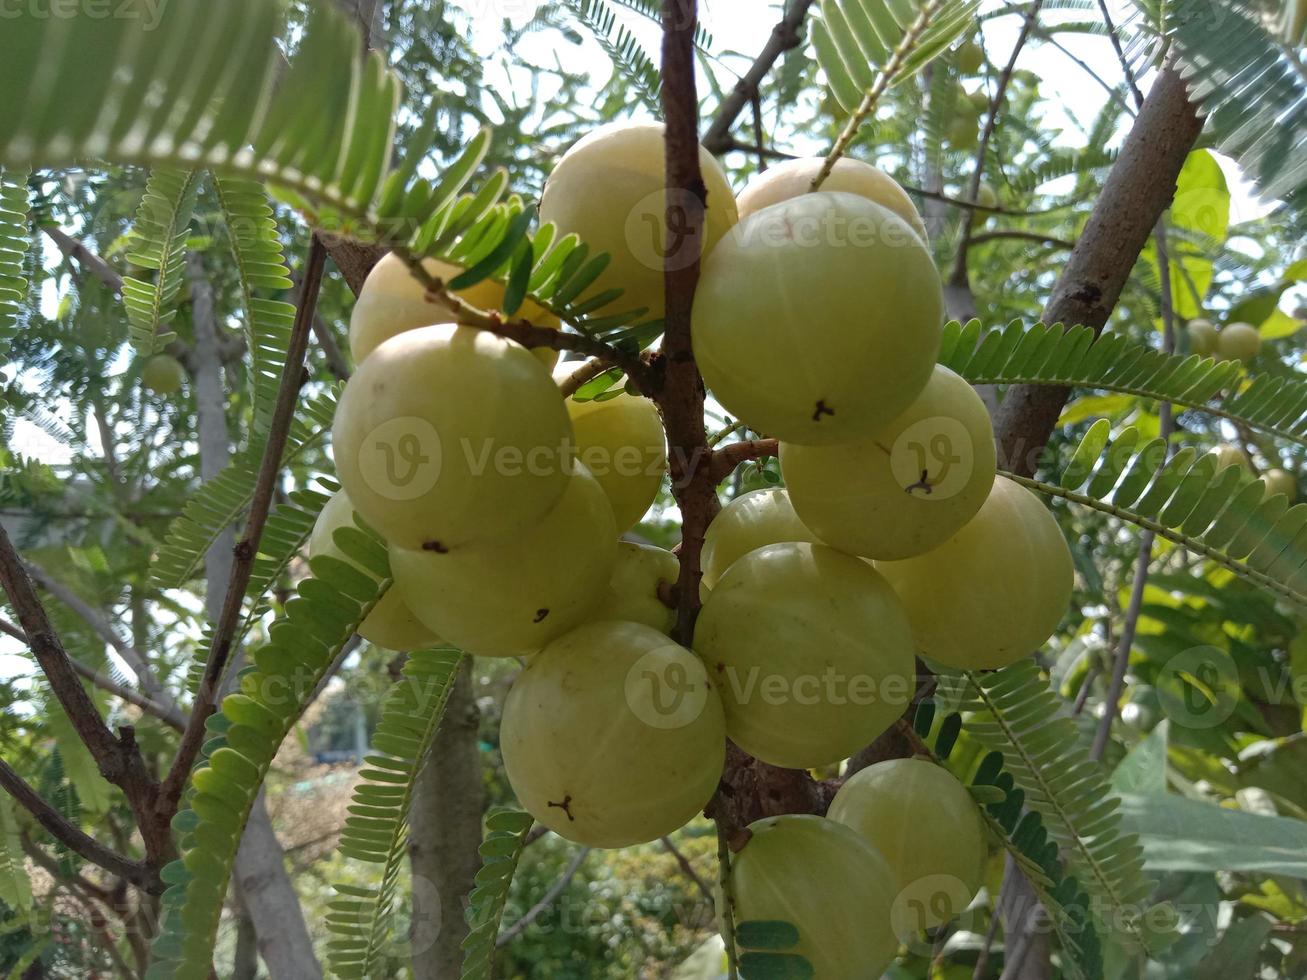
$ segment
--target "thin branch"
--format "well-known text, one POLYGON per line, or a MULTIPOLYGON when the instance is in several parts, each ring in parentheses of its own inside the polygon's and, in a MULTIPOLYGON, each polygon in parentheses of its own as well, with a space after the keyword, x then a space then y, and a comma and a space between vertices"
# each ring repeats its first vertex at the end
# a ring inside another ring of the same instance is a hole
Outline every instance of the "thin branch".
POLYGON ((90 862, 130 882, 152 894, 160 894, 164 888, 156 875, 144 864, 130 859, 99 843, 71 824, 66 818, 47 802, 4 760, 0 758, 0 786, 17 802, 30 812, 43 828, 68 848, 90 862))
POLYGON ((592 359, 585 362, 560 382, 559 387, 561 395, 565 398, 570 397, 585 384, 603 374, 610 369, 609 365, 598 359, 592 359))
POLYGON ((314 234, 302 285, 301 301, 297 309, 274 410, 244 532, 236 545, 231 574, 220 618, 217 623, 188 726, 162 789, 161 804, 169 817, 176 806, 205 736, 205 722, 216 709, 216 700, 238 627, 244 598, 272 500, 299 393, 301 375, 325 264, 326 250, 320 237, 314 234))
POLYGON ((716 826, 718 847, 720 903, 719 912, 721 931, 728 963, 728 980, 737 980, 739 973, 739 955, 735 940, 735 899, 731 879, 732 853, 730 845, 730 835, 724 821, 718 820, 716 826))
POLYGON ((731 136, 731 129, 738 117, 749 104, 758 97, 762 83, 780 57, 787 51, 798 47, 802 40, 801 27, 814 0, 791 0, 782 20, 775 25, 764 48, 721 105, 716 116, 704 134, 702 143, 712 154, 719 155, 731 149, 745 148, 757 151, 748 145, 740 146, 731 136))
POLYGON ((715 904, 716 898, 711 888, 697 872, 689 860, 680 850, 669 837, 664 836, 659 839, 664 848, 676 861, 681 870, 695 885, 703 896, 711 903, 715 904))
POLYGON ((1074 242, 1056 237, 1028 231, 1012 229, 996 230, 973 236, 963 244, 967 247, 973 247, 990 241, 1001 240, 1022 240, 1064 249, 1074 249, 1074 242))
POLYGON ((1107 34, 1137 106, 1142 106, 1144 97, 1124 52, 1111 15, 1105 0, 1098 0, 1098 4, 1107 34))
POLYGON ((538 902, 501 934, 496 940, 496 947, 501 948, 505 946, 529 927, 543 912, 547 910, 569 885, 592 850, 587 847, 579 850, 562 874, 547 891, 538 902))
POLYGON ((886 64, 880 71, 858 107, 849 118, 818 173, 813 177, 810 190, 818 190, 830 174, 838 160, 845 154, 866 118, 873 112, 881 97, 894 81, 904 61, 935 16, 946 4, 948 0, 929 0, 903 35, 886 64))
POLYGON ((733 443, 716 450, 712 454, 709 468, 713 480, 714 486, 727 478, 741 463, 778 455, 778 440, 770 438, 733 443))
POLYGON ((92 274, 113 293, 121 294, 123 287, 123 277, 106 261, 83 244, 56 226, 42 223, 41 229, 55 244, 66 257, 74 260, 84 269, 92 274))

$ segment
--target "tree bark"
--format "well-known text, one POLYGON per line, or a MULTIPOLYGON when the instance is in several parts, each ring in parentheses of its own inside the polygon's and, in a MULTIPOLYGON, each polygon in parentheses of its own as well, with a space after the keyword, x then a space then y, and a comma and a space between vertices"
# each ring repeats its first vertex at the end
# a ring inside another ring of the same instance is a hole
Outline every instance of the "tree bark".
POLYGON ((457 980, 462 962, 461 944, 466 935, 465 902, 480 866, 479 854, 485 798, 478 744, 479 713, 472 682, 470 661, 465 663, 458 673, 430 759, 417 776, 410 821, 409 856, 414 883, 412 940, 414 980, 457 980))
MULTIPOLYGON (((322 975, 297 896, 285 868, 283 852, 273 830, 261 791, 252 809, 235 861, 233 879, 242 905, 249 911, 259 937, 259 950, 274 980, 320 980, 322 975)), ((202 476, 207 482, 229 463, 231 441, 227 421, 221 350, 212 292, 200 255, 192 253, 186 261, 192 289, 192 310, 195 340, 191 365, 197 408, 197 424, 202 476)), ((235 531, 230 527, 219 537, 206 555, 206 611, 210 623, 218 622, 232 568, 235 531)))

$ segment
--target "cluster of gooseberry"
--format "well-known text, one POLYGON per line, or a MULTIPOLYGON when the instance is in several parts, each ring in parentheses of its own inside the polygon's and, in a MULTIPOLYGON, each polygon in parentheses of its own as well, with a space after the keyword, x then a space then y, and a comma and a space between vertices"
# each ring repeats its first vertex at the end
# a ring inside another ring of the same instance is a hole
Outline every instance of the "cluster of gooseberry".
POLYGON ((1257 328, 1247 322, 1232 322, 1219 329, 1212 321, 1204 318, 1194 318, 1186 324, 1191 352, 1205 356, 1214 356, 1222 360, 1237 360, 1247 364, 1255 358, 1261 347, 1261 336, 1257 328))
MULTIPOLYGON (((373 643, 402 650, 444 641, 478 656, 526 658, 504 705, 500 747, 516 797, 546 827, 585 846, 618 847, 654 840, 679 828, 703 809, 719 785, 728 737, 761 761, 791 769, 839 765, 901 717, 915 690, 915 655, 958 669, 998 668, 1035 650, 1053 631, 1069 604, 1073 563, 1054 518, 1028 490, 997 476, 993 435, 984 403, 964 380, 936 364, 943 326, 942 291, 920 216, 901 187, 875 167, 843 158, 813 191, 823 160, 795 160, 766 171, 736 198, 716 161, 700 152, 708 205, 692 332, 694 355, 713 398, 752 430, 777 438, 786 487, 738 495, 710 524, 704 544, 702 606, 690 650, 671 639, 673 613, 660 597, 679 571, 672 552, 619 540, 651 506, 668 466, 661 423, 652 401, 626 392, 582 402, 563 396, 551 372, 552 355, 464 326, 392 256, 371 272, 352 317, 349 344, 359 365, 341 400, 332 435, 341 490, 324 510, 310 543, 313 553, 340 553, 335 532, 359 517, 389 541, 394 585, 359 628, 373 643)), ((734 866, 734 893, 740 917, 795 922, 818 978, 877 976, 897 948, 896 909, 916 910, 915 926, 935 924, 972 899, 985 855, 978 814, 962 785, 934 763, 906 759, 865 769, 846 781, 827 817, 778 817, 756 823, 734 866), (836 909, 801 904, 812 883, 860 896, 836 909)), ((664 262, 677 259, 664 227, 663 128, 654 124, 596 130, 562 156, 544 189, 540 217, 612 257, 592 291, 620 287, 629 301, 662 316, 664 262)), ((488 281, 460 295, 483 310, 501 306, 503 287, 488 281)), ((528 304, 522 314, 539 326, 558 326, 546 310, 528 304)), ((430 274, 448 280, 458 270, 428 259, 430 274)))

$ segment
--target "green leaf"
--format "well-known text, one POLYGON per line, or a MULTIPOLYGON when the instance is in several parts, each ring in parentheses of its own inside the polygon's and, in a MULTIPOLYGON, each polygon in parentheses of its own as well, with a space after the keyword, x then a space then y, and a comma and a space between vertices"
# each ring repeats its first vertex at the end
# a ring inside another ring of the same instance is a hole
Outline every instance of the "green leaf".
POLYGON ((469 897, 467 914, 469 932, 462 945, 464 956, 460 977, 464 980, 490 976, 496 942, 508 895, 508 884, 515 871, 534 821, 528 813, 505 808, 492 811, 486 821, 488 833, 481 849, 484 861, 481 871, 476 876, 476 883, 469 897))
POLYGON ((1147 736, 1134 747, 1117 766, 1111 777, 1111 787, 1117 794, 1164 794, 1167 788, 1166 767, 1169 720, 1163 719, 1147 736))
POLYGON ((199 186, 200 172, 196 170, 158 169, 151 173, 133 226, 128 259, 137 266, 158 271, 154 284, 126 276, 123 281, 123 299, 127 309, 133 346, 144 355, 153 354, 176 337, 167 328, 174 316, 184 277, 188 235, 199 186))
POLYGON ((739 922, 736 929, 736 942, 741 948, 759 950, 783 950, 795 947, 800 941, 799 931, 791 922, 755 920, 739 922))

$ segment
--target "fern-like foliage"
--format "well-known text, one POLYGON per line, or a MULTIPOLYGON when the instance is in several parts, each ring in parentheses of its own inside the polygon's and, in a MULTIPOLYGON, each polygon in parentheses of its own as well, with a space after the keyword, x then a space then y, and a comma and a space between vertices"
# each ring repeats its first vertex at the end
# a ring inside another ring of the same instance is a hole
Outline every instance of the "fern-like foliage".
POLYGON ((205 743, 202 762, 191 775, 188 804, 173 820, 182 856, 161 872, 169 887, 162 898, 163 917, 147 979, 204 980, 210 975, 213 947, 239 840, 255 797, 282 742, 299 717, 336 656, 391 584, 387 547, 375 533, 356 527, 338 529, 334 540, 348 561, 324 555, 312 561, 312 576, 301 582, 283 617, 270 629, 270 641, 253 655, 253 665, 241 674, 239 692, 228 696, 207 724, 212 737, 205 743))
POLYGON ((21 837, 13 799, 7 795, 0 795, 0 901, 23 916, 33 908, 33 893, 21 844, 21 837))
MULTIPOLYGON (((1098 932, 1088 915, 1089 899, 1075 878, 1066 871, 1058 845, 1050 839, 1039 811, 1024 809, 1025 791, 1019 788, 1013 775, 1005 770, 1002 752, 989 751, 975 768, 967 788, 972 795, 987 826, 1017 864, 1049 914, 1063 948, 1071 961, 1065 965, 1068 977, 1092 980, 1102 975, 1102 950, 1098 932)), ((964 718, 955 710, 940 719, 935 700, 925 699, 917 707, 912 726, 936 763, 951 758, 964 718)))
MULTIPOLYGON (((152 579, 159 588, 180 588, 193 576, 212 543, 244 514, 250 502, 261 458, 261 448, 254 452, 247 451, 234 457, 227 467, 200 488, 173 523, 152 567, 152 579)), ((322 443, 330 429, 339 392, 339 388, 304 402, 292 425, 283 456, 283 462, 288 464, 322 443)))
POLYGON ((1260 430, 1275 437, 1307 445, 1307 384, 1291 376, 1245 375, 1238 361, 1216 361, 1198 356, 1169 355, 1119 334, 1105 333, 1095 339, 1092 331, 1080 325, 1065 331, 1059 326, 1013 324, 986 331, 974 320, 963 326, 955 321, 947 325, 939 361, 974 384, 1037 384, 1092 388, 1125 393, 1194 409, 1260 430))
POLYGON ((1267 498, 1265 484, 1238 465, 1218 470, 1215 454, 1197 455, 1195 448, 1187 446, 1168 458, 1166 444, 1159 438, 1140 445, 1139 431, 1131 426, 1110 439, 1110 423, 1102 418, 1090 428, 1056 483, 1006 474, 1031 489, 1097 510, 1142 527, 1226 568, 1269 593, 1307 607, 1307 504, 1291 505, 1283 494, 1267 498))
MULTIPOLYGON (((655 113, 660 107, 661 76, 656 64, 636 37, 618 21, 615 13, 605 0, 564 0, 565 5, 579 21, 588 27, 612 62, 615 68, 630 80, 642 102, 655 113)), ((641 8, 638 3, 627 3, 635 9, 641 8)))
POLYGON ((123 300, 127 309, 132 345, 143 354, 154 354, 176 336, 167 329, 176 312, 177 300, 183 283, 186 243, 200 183, 200 171, 166 168, 151 172, 133 227, 129 260, 137 266, 157 271, 157 280, 153 283, 129 277, 123 279, 123 300))
POLYGON ((292 304, 268 298, 266 294, 290 289, 293 285, 285 262, 281 243, 263 185, 256 181, 234 177, 218 177, 216 187, 230 238, 240 280, 248 344, 252 355, 253 438, 250 445, 258 444, 270 426, 296 311, 292 304))
MULTIPOLYGON (((1158 949, 1170 939, 1149 929, 1148 902, 1155 883, 1143 874, 1144 855, 1136 839, 1121 833, 1119 800, 1110 794, 1103 770, 1091 759, 1080 740, 1073 720, 1064 713, 1064 702, 1052 692, 1034 660, 1028 658, 992 673, 941 674, 937 702, 965 715, 967 734, 990 750, 1001 753, 1004 766, 1022 795, 1005 803, 1013 818, 1023 806, 1040 816, 1043 830, 1062 853, 1081 886, 1095 900, 1100 927, 1131 949, 1158 949)), ((1018 824, 1011 833, 1037 840, 1039 834, 1018 824)))
POLYGON ((333 975, 347 979, 391 975, 386 961, 398 954, 402 962, 407 960, 407 950, 389 944, 396 892, 404 866, 409 827, 408 819, 416 778, 429 757, 456 676, 465 658, 459 651, 447 648, 411 652, 404 666, 402 680, 388 693, 372 743, 380 754, 369 756, 360 775, 363 781, 355 790, 339 848, 342 855, 381 866, 380 884, 375 888, 336 883, 339 897, 332 902, 327 922, 335 937, 328 946, 333 975))
POLYGON ((819 16, 812 19, 811 35, 817 58, 837 102, 847 113, 854 113, 878 84, 882 90, 915 74, 947 48, 973 22, 980 0, 822 0, 819 16), (902 46, 901 56, 895 64, 892 56, 902 46), (878 81, 882 72, 889 76, 878 81))
POLYGON ((1167 23, 1192 95, 1203 105, 1207 131, 1215 136, 1221 149, 1236 158, 1267 198, 1298 198, 1307 192, 1307 77, 1293 52, 1285 48, 1267 28, 1262 5, 1251 0, 1215 4, 1202 0, 1172 0, 1167 23))
POLYGON ((464 958, 459 980, 490 980, 497 938, 511 883, 534 820, 527 813, 511 809, 499 809, 489 815, 486 821, 487 835, 479 850, 483 862, 470 896, 468 912, 469 932, 463 942, 464 958))
POLYGON ((27 284, 23 266, 28 247, 28 195, 25 175, 10 173, 0 170, 0 344, 6 343, 16 326, 19 313, 27 292, 27 284))

